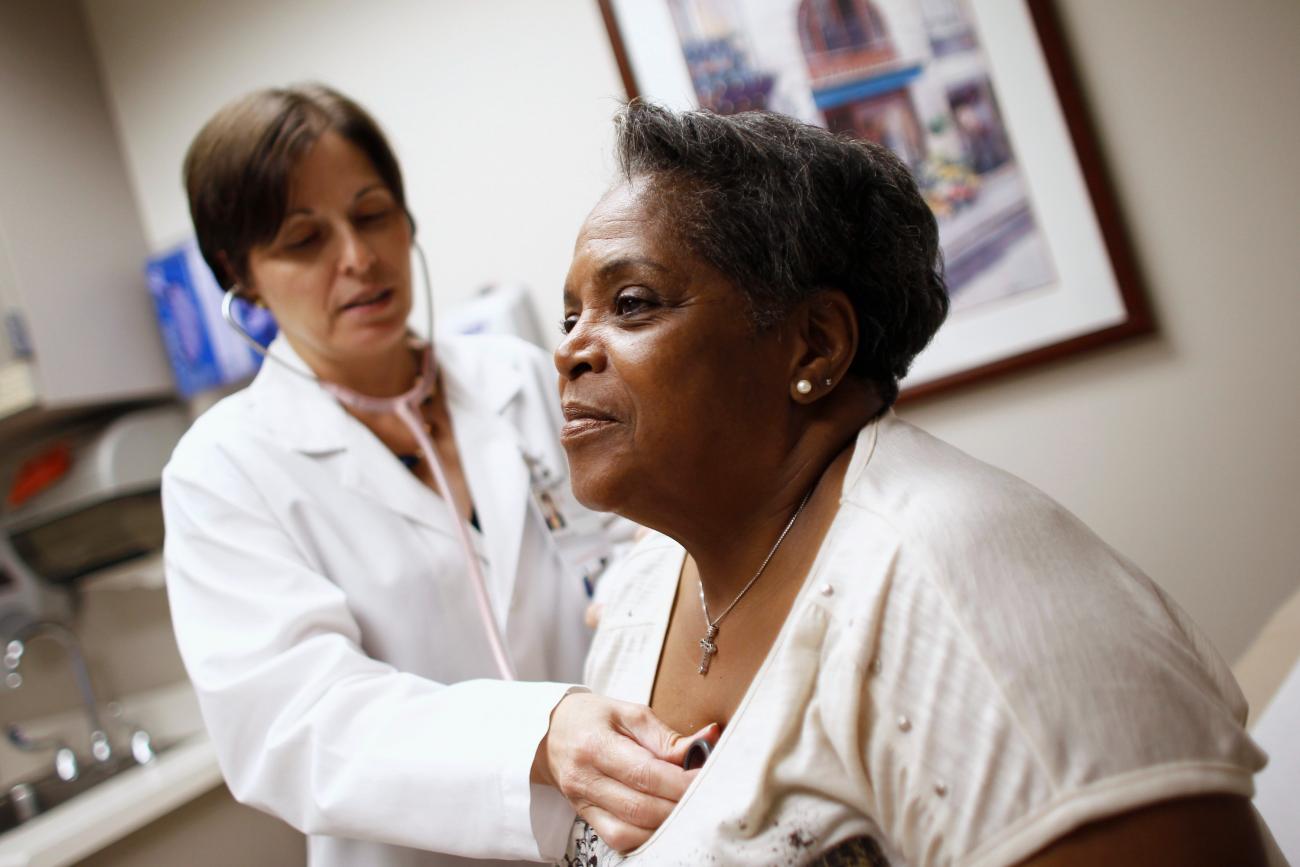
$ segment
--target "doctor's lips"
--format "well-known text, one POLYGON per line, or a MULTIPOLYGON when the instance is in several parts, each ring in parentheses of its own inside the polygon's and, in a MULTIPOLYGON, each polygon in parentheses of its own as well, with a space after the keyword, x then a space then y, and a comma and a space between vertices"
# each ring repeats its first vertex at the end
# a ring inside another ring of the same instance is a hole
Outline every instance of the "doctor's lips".
POLYGON ((390 288, 373 288, 367 289, 353 297, 353 299, 340 306, 339 311, 343 313, 354 310, 363 311, 372 311, 382 309, 396 294, 395 289, 390 288))
POLYGON ((561 439, 571 439, 590 433, 598 432, 614 424, 617 420, 608 413, 588 405, 575 402, 564 402, 562 409, 565 420, 561 433, 561 439))

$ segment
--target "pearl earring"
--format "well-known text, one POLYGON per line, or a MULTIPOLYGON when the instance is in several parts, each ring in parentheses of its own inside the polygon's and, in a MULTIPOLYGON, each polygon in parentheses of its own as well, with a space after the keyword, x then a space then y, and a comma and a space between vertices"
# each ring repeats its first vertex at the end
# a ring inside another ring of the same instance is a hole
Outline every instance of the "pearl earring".
POLYGON ((804 395, 809 394, 813 388, 811 381, 807 379, 801 379, 796 382, 795 387, 797 392, 804 395))

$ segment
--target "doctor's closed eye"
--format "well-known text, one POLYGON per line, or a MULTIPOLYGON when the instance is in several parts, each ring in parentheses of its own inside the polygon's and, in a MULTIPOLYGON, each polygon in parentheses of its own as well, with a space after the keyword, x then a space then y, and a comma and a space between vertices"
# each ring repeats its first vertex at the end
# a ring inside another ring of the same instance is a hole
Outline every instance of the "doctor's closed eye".
POLYGON ((354 222, 360 225, 365 226, 376 224, 386 219, 391 213, 391 209, 385 208, 379 210, 375 210, 359 213, 354 216, 354 222))
POLYGON ((374 193, 357 205, 353 215, 353 221, 361 225, 367 225, 381 222, 394 214, 396 210, 396 204, 389 193, 374 193))
POLYGON ((285 233, 279 245, 286 250, 293 251, 306 249, 320 239, 320 232, 315 226, 309 223, 300 223, 285 233))

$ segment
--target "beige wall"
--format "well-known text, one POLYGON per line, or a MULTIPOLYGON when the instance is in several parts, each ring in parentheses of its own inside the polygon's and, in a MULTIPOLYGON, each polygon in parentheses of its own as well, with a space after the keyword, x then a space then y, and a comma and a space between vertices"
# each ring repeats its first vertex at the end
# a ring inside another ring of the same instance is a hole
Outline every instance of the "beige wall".
POLYGON ((1025 477, 1060 499, 1173 593, 1230 658, 1237 656, 1281 598, 1300 585, 1300 535, 1296 519, 1300 476, 1300 343, 1295 336, 1300 314, 1300 179, 1294 150, 1300 138, 1300 5, 1290 0, 1258 0, 1229 4, 1204 0, 1070 0, 1057 5, 1138 260, 1157 310, 1160 337, 1074 360, 908 410, 910 418, 977 455, 1025 477))
MULTIPOLYGON (((1300 178, 1294 154, 1299 135, 1300 5, 1290 0, 1063 0, 1058 4, 1137 255, 1160 318, 1160 337, 1074 359, 905 409, 906 415, 969 451, 1029 479, 1060 499, 1169 589, 1231 658, 1237 655, 1280 598, 1300 582, 1300 534, 1296 527, 1300 431, 1297 249, 1300 178)), ((342 0, 234 0, 176 4, 165 0, 84 0, 148 239, 157 247, 188 232, 177 172, 184 147, 203 119, 223 101, 254 86, 320 77, 356 95, 389 127, 404 161, 442 306, 490 280, 520 280, 532 286, 545 321, 558 319, 558 295, 576 227, 609 176, 609 118, 621 89, 593 0, 525 0, 353 3, 342 0)))

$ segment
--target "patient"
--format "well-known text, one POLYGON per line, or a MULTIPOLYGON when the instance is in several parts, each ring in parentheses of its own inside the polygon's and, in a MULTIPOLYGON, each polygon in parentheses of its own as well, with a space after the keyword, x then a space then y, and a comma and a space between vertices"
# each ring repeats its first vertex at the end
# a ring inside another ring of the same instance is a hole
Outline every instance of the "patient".
POLYGON ((563 435, 579 500, 658 530, 633 549, 587 662, 590 686, 613 697, 645 703, 679 732, 719 721, 723 736, 676 810, 644 846, 623 857, 624 839, 599 839, 580 818, 566 858, 571 865, 662 864, 1074 865, 1216 867, 1265 863, 1248 799, 1263 756, 1244 731, 1245 705, 1227 668, 1197 629, 1152 582, 1046 495, 905 423, 891 412, 900 379, 945 318, 948 306, 935 223, 904 166, 889 151, 764 112, 725 117, 633 103, 616 120, 621 177, 581 228, 565 289, 565 338, 556 353, 566 420, 563 435))

